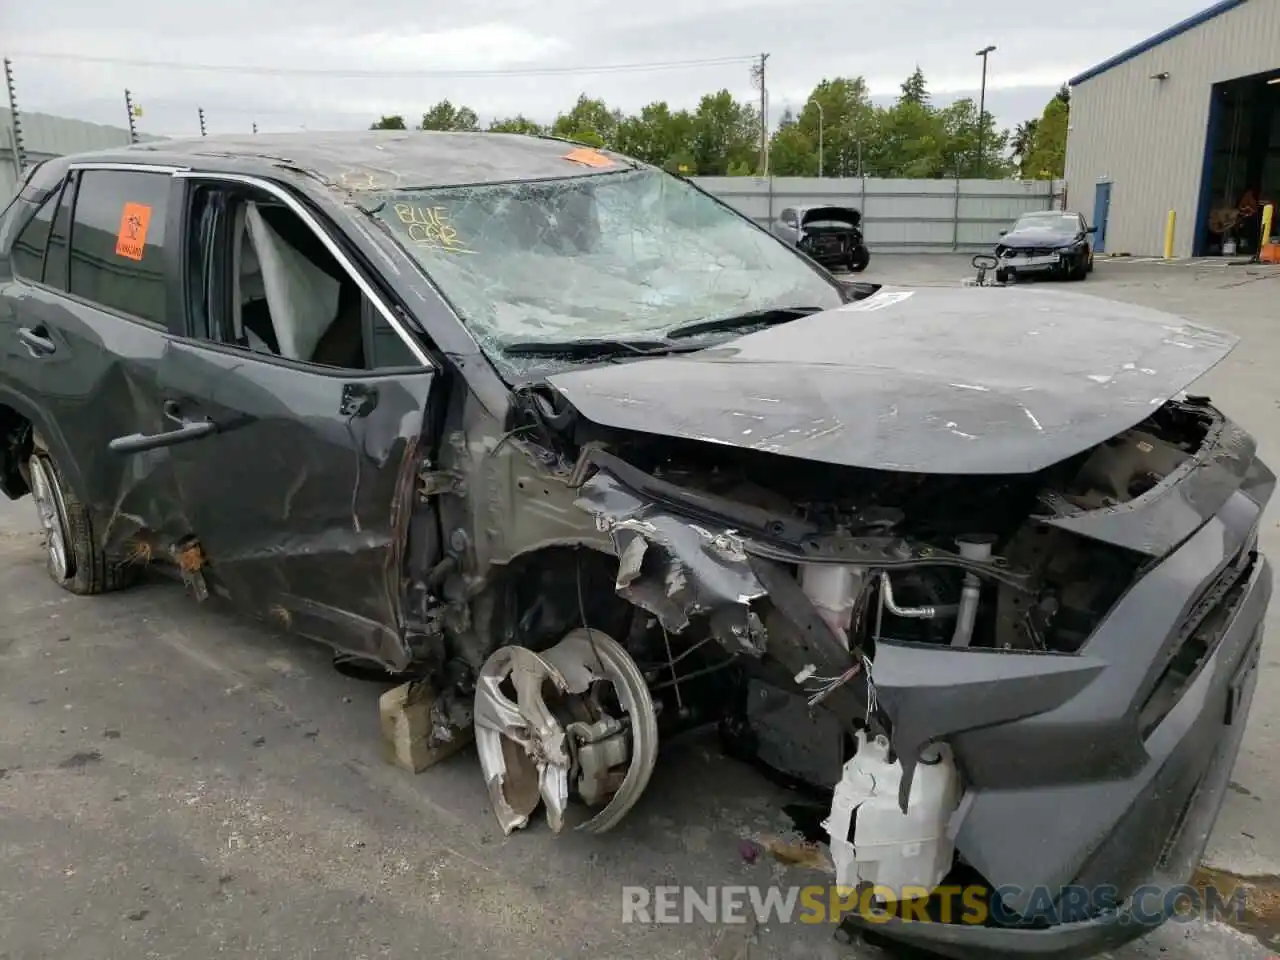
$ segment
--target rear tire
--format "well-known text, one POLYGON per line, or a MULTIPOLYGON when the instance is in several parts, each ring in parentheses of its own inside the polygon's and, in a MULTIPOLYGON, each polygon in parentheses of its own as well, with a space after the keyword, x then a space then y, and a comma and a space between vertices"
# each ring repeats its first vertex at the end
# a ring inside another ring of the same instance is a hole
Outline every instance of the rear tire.
POLYGON ((850 252, 848 267, 851 272, 858 273, 864 271, 869 264, 870 256, 869 251, 865 245, 859 244, 850 252))
POLYGON ((47 571, 56 584, 76 595, 94 595, 127 587, 137 579, 138 569, 129 563, 111 559, 105 555, 94 536, 88 510, 66 483, 50 453, 37 443, 28 462, 31 491, 45 536, 47 571))

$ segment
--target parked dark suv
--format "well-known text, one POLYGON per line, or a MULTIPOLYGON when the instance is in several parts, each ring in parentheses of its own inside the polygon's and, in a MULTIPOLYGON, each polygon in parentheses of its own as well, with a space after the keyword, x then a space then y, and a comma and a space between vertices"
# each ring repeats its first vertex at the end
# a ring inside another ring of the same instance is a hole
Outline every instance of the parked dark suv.
POLYGON ((1257 526, 1276 482, 1247 433, 1185 387, 1229 352, 1235 338, 1154 311, 1077 294, 1015 287, 893 289, 839 282, 810 259, 684 180, 616 154, 545 137, 376 131, 164 142, 44 163, 0 218, 0 485, 11 499, 35 494, 53 579, 78 595, 123 587, 149 566, 176 572, 199 599, 212 594, 387 671, 411 671, 431 711, 430 748, 473 734, 495 817, 508 834, 544 805, 553 829, 609 830, 647 788, 661 738, 717 722, 727 744, 832 797, 826 829, 840 887, 871 887, 882 906, 962 883, 987 912, 932 924, 855 910, 844 923, 960 957, 1078 956, 1132 939, 1166 917, 1172 901, 1137 894, 1190 877, 1228 782, 1251 701, 1272 574, 1257 548, 1257 526))

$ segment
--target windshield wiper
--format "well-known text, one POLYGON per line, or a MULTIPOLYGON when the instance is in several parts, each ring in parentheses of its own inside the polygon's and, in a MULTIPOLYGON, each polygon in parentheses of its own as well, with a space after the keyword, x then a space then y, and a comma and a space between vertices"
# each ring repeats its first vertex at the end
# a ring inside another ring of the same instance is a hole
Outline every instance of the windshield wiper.
POLYGON ((670 343, 663 339, 640 339, 628 340, 605 338, 583 338, 563 341, 518 341, 499 344, 499 348, 507 355, 582 358, 627 356, 631 355, 652 356, 691 351, 701 348, 691 345, 670 343))
POLYGON ((761 309, 734 315, 696 321, 678 326, 666 331, 666 338, 673 339, 692 337, 707 333, 725 331, 760 325, 773 325, 788 322, 814 313, 821 312, 823 308, 815 306, 794 306, 761 309))

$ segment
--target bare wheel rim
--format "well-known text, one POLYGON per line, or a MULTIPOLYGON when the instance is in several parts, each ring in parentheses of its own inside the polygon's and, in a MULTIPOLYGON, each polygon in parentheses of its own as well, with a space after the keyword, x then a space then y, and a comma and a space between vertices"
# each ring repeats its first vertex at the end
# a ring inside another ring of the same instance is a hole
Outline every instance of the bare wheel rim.
POLYGON ((33 498, 36 504, 38 517, 44 533, 46 547, 54 574, 60 580, 66 580, 72 572, 65 527, 65 507, 56 479, 40 456, 34 456, 30 462, 33 498))

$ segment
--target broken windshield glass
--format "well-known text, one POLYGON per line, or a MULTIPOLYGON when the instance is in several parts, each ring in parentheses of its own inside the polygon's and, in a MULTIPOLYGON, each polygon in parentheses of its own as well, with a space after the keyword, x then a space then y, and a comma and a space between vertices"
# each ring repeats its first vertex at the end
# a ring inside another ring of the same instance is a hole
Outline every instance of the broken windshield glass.
POLYGON ((843 303, 839 286, 769 235, 678 178, 651 169, 553 180, 392 192, 375 214, 432 278, 483 347, 499 353, 503 342, 634 339, 710 318, 740 315, 800 303, 828 310, 843 303))

